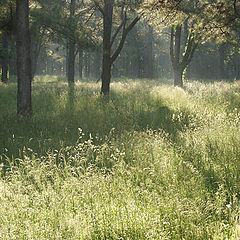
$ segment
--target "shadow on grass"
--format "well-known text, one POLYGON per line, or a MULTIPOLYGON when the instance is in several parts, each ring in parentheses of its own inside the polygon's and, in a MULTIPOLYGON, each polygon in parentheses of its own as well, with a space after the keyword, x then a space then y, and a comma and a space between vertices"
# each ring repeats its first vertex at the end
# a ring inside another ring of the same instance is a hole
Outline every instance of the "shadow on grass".
MULTIPOLYGON (((102 139, 95 143, 100 145, 113 129, 116 136, 129 132, 138 131, 144 131, 147 129, 162 129, 173 139, 177 137, 179 131, 183 131, 189 124, 189 113, 185 112, 175 112, 170 109, 159 99, 155 100, 147 93, 143 95, 136 93, 119 94, 113 93, 108 101, 107 101, 91 89, 85 87, 66 88, 67 84, 62 85, 48 84, 36 84, 33 90, 33 108, 34 114, 31 120, 19 121, 15 112, 16 108, 13 104, 13 100, 16 96, 14 87, 2 91, 2 98, 5 99, 5 103, 0 120, 1 135, 0 146, 0 155, 5 155, 11 158, 22 157, 23 149, 31 149, 39 156, 45 155, 49 151, 57 150, 63 147, 75 145, 79 137, 79 127, 84 132, 83 141, 89 139, 89 135, 95 136, 99 139, 102 139)), ((6 157, 2 157, 3 162, 6 157)))

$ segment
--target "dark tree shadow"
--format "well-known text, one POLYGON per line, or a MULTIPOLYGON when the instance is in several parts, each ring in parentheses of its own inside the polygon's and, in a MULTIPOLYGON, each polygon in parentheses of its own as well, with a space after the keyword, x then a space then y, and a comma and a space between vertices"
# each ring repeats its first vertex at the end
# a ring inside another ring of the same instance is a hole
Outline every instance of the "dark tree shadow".
MULTIPOLYGON (((34 114, 31 121, 17 121, 14 110, 12 113, 5 116, 4 124, 0 127, 3 128, 3 137, 0 142, 0 155, 4 154, 13 158, 22 157, 23 148, 30 149, 39 156, 45 155, 50 151, 58 150, 66 146, 75 146, 79 136, 79 127, 86 134, 82 137, 82 141, 88 140, 90 135, 98 137, 94 139, 94 144, 102 144, 113 128, 114 130, 114 137, 118 137, 127 132, 137 131, 142 132, 151 129, 156 130, 160 129, 167 133, 170 140, 175 141, 179 133, 189 127, 189 123, 192 115, 188 112, 176 112, 171 109, 160 99, 154 100, 146 94, 145 99, 150 99, 145 103, 139 103, 139 96, 130 94, 125 95, 114 93, 106 100, 90 89, 79 88, 71 84, 66 90, 66 85, 60 87, 54 84, 45 84, 42 88, 33 91, 34 114), (60 95, 65 91, 66 93, 66 102, 59 104, 58 101, 62 100, 60 95)), ((2 157, 2 161, 7 158, 2 157)), ((40 85, 35 88, 41 88, 40 85)))

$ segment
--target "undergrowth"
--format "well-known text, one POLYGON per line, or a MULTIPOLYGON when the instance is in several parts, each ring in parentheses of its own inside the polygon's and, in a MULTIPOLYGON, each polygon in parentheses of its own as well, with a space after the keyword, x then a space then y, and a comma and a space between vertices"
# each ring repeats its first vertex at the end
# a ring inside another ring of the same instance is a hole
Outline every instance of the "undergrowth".
POLYGON ((31 120, 18 120, 16 116, 16 83, 0 86, 0 155, 1 167, 0 190, 0 239, 159 239, 240 239, 239 209, 240 189, 240 82, 230 83, 221 82, 208 84, 196 82, 188 82, 184 90, 161 84, 157 81, 118 81, 112 84, 112 92, 107 100, 99 96, 99 84, 92 82, 76 82, 74 96, 70 95, 67 83, 58 78, 38 77, 33 84, 33 115, 31 120))

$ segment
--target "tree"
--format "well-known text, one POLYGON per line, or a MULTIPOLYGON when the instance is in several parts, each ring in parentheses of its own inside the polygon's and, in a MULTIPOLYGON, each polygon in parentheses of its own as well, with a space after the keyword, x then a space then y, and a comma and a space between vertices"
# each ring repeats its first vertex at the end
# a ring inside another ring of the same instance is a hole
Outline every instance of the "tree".
POLYGON ((170 41, 170 56, 173 70, 174 74, 174 85, 176 86, 183 87, 183 74, 186 69, 190 63, 193 57, 193 55, 204 33, 203 28, 199 28, 196 23, 198 23, 194 17, 193 13, 200 11, 200 8, 198 8, 198 1, 179 0, 173 1, 167 0, 165 1, 158 1, 148 2, 143 5, 143 9, 149 22, 154 26, 159 25, 162 29, 167 26, 171 26, 170 41), (184 29, 184 35, 182 38, 182 31, 184 29))
POLYGON ((154 65, 153 60, 154 62, 153 49, 153 27, 149 26, 148 25, 148 30, 146 35, 147 39, 145 41, 145 49, 144 64, 145 68, 144 69, 144 77, 152 79, 153 78, 154 70, 154 65))
POLYGON ((222 43, 217 46, 218 54, 219 57, 218 58, 219 61, 218 64, 219 69, 217 70, 219 70, 218 73, 220 79, 225 79, 226 77, 225 68, 224 59, 225 61, 225 56, 226 44, 224 43, 222 43))
MULTIPOLYGON (((237 59, 239 45, 240 39, 240 2, 236 0, 220 0, 216 1, 208 0, 198 1, 198 9, 192 12, 193 17, 199 26, 204 26, 205 29, 204 34, 204 41, 214 41, 218 45, 219 65, 219 78, 225 78, 226 76, 224 70, 224 55, 226 43, 235 46, 236 50, 236 59, 237 59)), ((237 80, 239 74, 239 69, 235 63, 235 75, 237 80)))
POLYGON ((118 5, 115 5, 115 0, 104 0, 102 7, 99 2, 95 1, 96 6, 102 14, 103 18, 103 52, 102 67, 101 80, 102 78, 101 94, 105 95, 109 95, 111 77, 111 73, 112 65, 119 55, 124 45, 124 43, 128 34, 135 25, 141 18, 137 16, 131 20, 127 26, 128 18, 128 7, 124 3, 120 6, 121 10, 120 12, 121 18, 121 23, 117 27, 114 34, 112 34, 113 22, 113 12, 117 9, 118 5), (121 31, 122 33, 119 42, 114 52, 112 54, 112 48, 115 40, 121 31))
POLYGON ((94 15, 96 11, 95 6, 91 1, 80 1, 72 0, 68 1, 64 0, 63 1, 51 0, 38 0, 41 10, 40 19, 43 23, 46 28, 48 33, 51 37, 51 42, 56 44, 60 46, 64 46, 66 50, 66 74, 69 83, 74 83, 74 71, 75 59, 78 52, 81 54, 82 50, 86 49, 91 48, 95 45, 94 39, 96 35, 96 30, 93 23, 94 21, 97 22, 94 15))
POLYGON ((67 65, 68 63, 67 70, 68 68, 67 75, 69 85, 74 83, 75 67, 75 40, 74 36, 75 30, 75 23, 74 18, 76 5, 76 1, 75 0, 71 0, 70 5, 70 17, 69 15, 70 21, 70 26, 73 26, 72 36, 68 39, 68 46, 67 51, 68 49, 67 60, 67 65))
POLYGON ((1 13, 0 18, 0 31, 8 31, 13 28, 13 26, 15 18, 15 10, 14 12, 15 6, 16 4, 14 0, 1 0, 0 5, 0 9, 1 13))
POLYGON ((79 74, 79 78, 82 79, 83 75, 83 50, 80 49, 78 53, 79 60, 78 65, 79 74))
POLYGON ((0 6, 1 15, 0 16, 0 30, 1 40, 0 55, 2 67, 2 80, 3 84, 8 82, 9 62, 10 58, 9 49, 9 44, 11 36, 13 33, 15 26, 15 2, 12 0, 2 0, 0 6))
POLYGON ((32 80, 33 80, 36 73, 38 64, 38 60, 40 53, 44 46, 46 46, 50 41, 50 36, 51 36, 48 32, 44 22, 41 17, 42 13, 42 9, 36 4, 31 7, 30 12, 30 17, 31 21, 30 28, 31 48, 31 59, 32 69, 31 67, 32 75, 32 80))
POLYGON ((17 110, 18 116, 27 116, 31 115, 32 111, 31 88, 32 73, 31 72, 31 60, 30 49, 31 45, 30 42, 29 19, 29 0, 16 0, 16 28, 17 50, 17 70, 18 82, 17 105, 17 110))
MULTIPOLYGON (((181 43, 182 25, 178 25, 175 27, 171 27, 170 51, 171 60, 174 74, 174 86, 183 87, 183 81, 182 77, 184 72, 191 61, 196 48, 198 44, 197 40, 196 39, 195 33, 188 33, 187 36, 186 40, 184 44, 184 50, 183 54, 181 54, 181 43)), ((185 28, 187 28, 187 26, 185 23, 185 28)))
POLYGON ((2 81, 3 83, 7 83, 8 81, 8 36, 7 32, 3 32, 2 37, 2 52, 1 56, 2 60, 2 81))

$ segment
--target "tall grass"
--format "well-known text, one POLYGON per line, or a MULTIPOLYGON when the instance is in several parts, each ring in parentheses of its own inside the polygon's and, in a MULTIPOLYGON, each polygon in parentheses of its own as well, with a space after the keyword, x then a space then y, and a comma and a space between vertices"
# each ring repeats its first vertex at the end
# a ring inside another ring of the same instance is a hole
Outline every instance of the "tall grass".
POLYGON ((197 82, 187 83, 185 90, 163 85, 157 81, 118 81, 112 84, 112 91, 108 100, 104 99, 98 94, 99 84, 92 82, 76 82, 74 99, 69 95, 68 86, 62 79, 47 77, 34 81, 33 90, 34 115, 30 121, 19 121, 16 117, 16 87, 14 83, 0 86, 0 129, 1 136, 0 141, 2 169, 0 184, 0 239, 240 239, 239 209, 240 174, 240 82, 226 83, 222 82, 207 84, 197 82))

